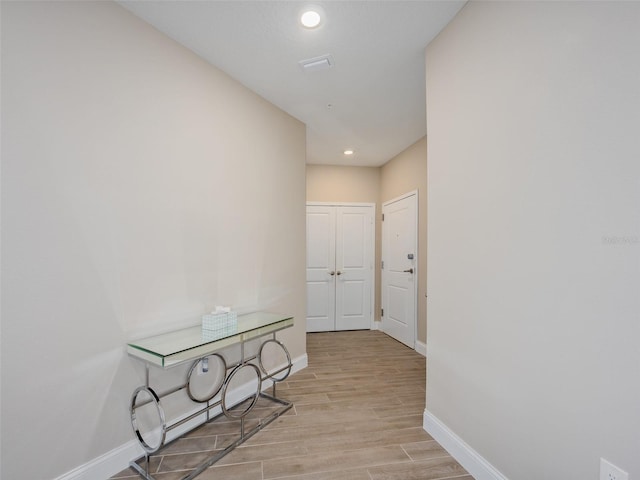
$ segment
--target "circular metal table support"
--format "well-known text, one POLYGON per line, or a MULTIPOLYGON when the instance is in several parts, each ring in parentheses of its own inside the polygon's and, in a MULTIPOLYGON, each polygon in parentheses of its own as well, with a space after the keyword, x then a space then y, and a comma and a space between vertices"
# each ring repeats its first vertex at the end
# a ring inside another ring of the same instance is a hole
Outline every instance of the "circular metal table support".
POLYGON ((152 388, 145 386, 140 386, 133 393, 130 406, 131 422, 134 432, 142 448, 149 454, 153 453, 159 450, 164 444, 166 436, 167 428, 164 410, 161 405, 159 397, 152 388), (147 443, 139 429, 136 412, 136 408, 150 403, 155 405, 158 416, 161 435, 158 444, 154 446, 147 443), (137 404, 137 397, 142 392, 146 392, 150 397, 150 399, 137 404))
POLYGON ((199 403, 206 403, 215 397, 223 387, 225 380, 227 368, 226 362, 220 354, 212 354, 195 361, 192 365, 187 376, 187 394, 192 401, 199 403), (194 394, 191 382, 193 374, 198 371, 198 365, 199 365, 206 360, 208 363, 208 369, 212 370, 211 359, 215 358, 218 364, 217 372, 222 372, 222 374, 219 381, 215 383, 209 394, 203 397, 199 397, 194 394))
POLYGON ((231 419, 237 419, 245 417, 254 407, 258 400, 261 392, 262 378, 260 370, 254 363, 243 363, 236 366, 227 377, 222 388, 221 401, 221 407, 224 414, 231 419), (227 390, 234 376, 243 369, 248 369, 255 373, 257 382, 256 383, 256 391, 249 397, 247 399, 252 397, 252 400, 248 407, 243 410, 239 415, 232 413, 227 404, 227 390))
POLYGON ((289 352, 283 343, 275 339, 268 339, 261 344, 257 357, 260 368, 268 377, 268 378, 272 378, 274 382, 279 382, 283 381, 290 375, 292 367, 292 361, 289 352), (271 344, 269 343, 274 343, 280 347, 286 356, 287 362, 284 373, 281 377, 278 377, 269 373, 265 367, 262 361, 263 350, 266 345, 271 344))

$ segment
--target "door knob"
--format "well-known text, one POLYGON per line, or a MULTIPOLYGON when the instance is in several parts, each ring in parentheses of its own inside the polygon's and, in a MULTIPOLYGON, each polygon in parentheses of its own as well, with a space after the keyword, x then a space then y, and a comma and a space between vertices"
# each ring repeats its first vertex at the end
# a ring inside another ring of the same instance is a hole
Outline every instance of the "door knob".
POLYGON ((341 271, 336 271, 338 272, 335 274, 340 275, 343 273, 341 271))
POLYGON ((332 276, 334 276, 335 275, 335 271, 331 271, 328 273, 332 276))
POLYGON ((409 273, 413 274, 414 272, 413 268, 411 268, 407 270, 402 271, 405 273, 409 273))

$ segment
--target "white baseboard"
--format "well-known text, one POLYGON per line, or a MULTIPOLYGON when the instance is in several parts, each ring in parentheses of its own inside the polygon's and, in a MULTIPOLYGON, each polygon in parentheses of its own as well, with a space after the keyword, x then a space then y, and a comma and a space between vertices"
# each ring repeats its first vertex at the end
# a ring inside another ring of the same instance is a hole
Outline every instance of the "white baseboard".
POLYGON ((421 342, 417 340, 415 342, 415 351, 425 357, 427 356, 427 347, 426 343, 421 342))
POLYGON ((143 455, 144 451, 135 439, 130 441, 96 458, 91 461, 72 470, 56 478, 55 480, 86 480, 107 479, 128 467, 129 462, 143 455))
POLYGON ((475 480, 509 480, 479 454, 452 431, 436 417, 426 409, 423 416, 423 428, 453 457, 473 476, 475 480))
MULTIPOLYGON (((144 451, 137 441, 133 439, 110 451, 56 478, 55 480, 86 480, 107 479, 128 467, 131 461, 135 460, 143 455, 144 451)), ((167 442, 172 440, 187 432, 203 421, 197 418, 167 433, 167 442)), ((236 403, 251 393, 246 391, 243 385, 228 393, 229 404, 236 403)), ((307 353, 292 360, 292 368, 291 375, 307 367, 308 363, 307 353)), ((262 383, 262 391, 271 387, 273 383, 270 379, 262 383)), ((221 412, 220 406, 211 410, 212 417, 221 412)), ((185 413, 185 417, 202 407, 196 407, 193 411, 185 413)))

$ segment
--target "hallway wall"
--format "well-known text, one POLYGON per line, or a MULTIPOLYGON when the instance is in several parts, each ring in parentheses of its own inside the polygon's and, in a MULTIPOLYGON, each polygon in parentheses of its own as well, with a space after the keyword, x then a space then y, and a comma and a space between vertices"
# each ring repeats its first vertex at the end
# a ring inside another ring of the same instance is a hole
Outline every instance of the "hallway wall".
POLYGON ((597 479, 601 456, 627 471, 631 478, 640 478, 640 350, 637 343, 640 336, 640 144, 638 133, 640 110, 640 4, 635 2, 469 2, 426 50, 429 200, 427 417, 440 422, 509 480, 597 479))
MULTIPOLYGON (((125 354, 126 341, 199 322, 200 316, 218 304, 229 305, 240 312, 261 309, 293 314, 297 325, 279 335, 288 346, 294 359, 306 355, 305 316, 305 209, 305 126, 113 2, 2 2, 2 207, 1 472, 3 479, 51 480, 122 447, 134 438, 129 419, 129 402, 133 389, 144 382, 144 368, 125 354)), ((166 372, 152 371, 152 382, 184 381, 185 367, 166 372)))

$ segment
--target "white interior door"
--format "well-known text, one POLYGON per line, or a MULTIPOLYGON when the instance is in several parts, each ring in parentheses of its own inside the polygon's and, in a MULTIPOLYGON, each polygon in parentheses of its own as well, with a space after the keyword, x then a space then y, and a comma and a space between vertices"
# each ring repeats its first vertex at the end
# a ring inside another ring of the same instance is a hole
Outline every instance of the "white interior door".
POLYGON ((371 309, 373 260, 371 240, 373 231, 373 212, 371 207, 357 206, 337 206, 336 219, 336 321, 335 330, 348 330, 367 329, 371 327, 371 309))
POLYGON ((375 210, 373 206, 349 205, 307 205, 307 332, 366 329, 371 328, 373 309, 373 266, 374 260, 373 243, 373 220, 375 210))
POLYGON ((335 209, 328 206, 307 206, 306 234, 307 240, 307 332, 314 332, 335 330, 335 325, 335 219, 336 213, 335 209))
POLYGON ((383 204, 382 245, 382 259, 383 263, 382 276, 382 327, 384 332, 411 348, 415 348, 417 276, 417 191, 383 204))

